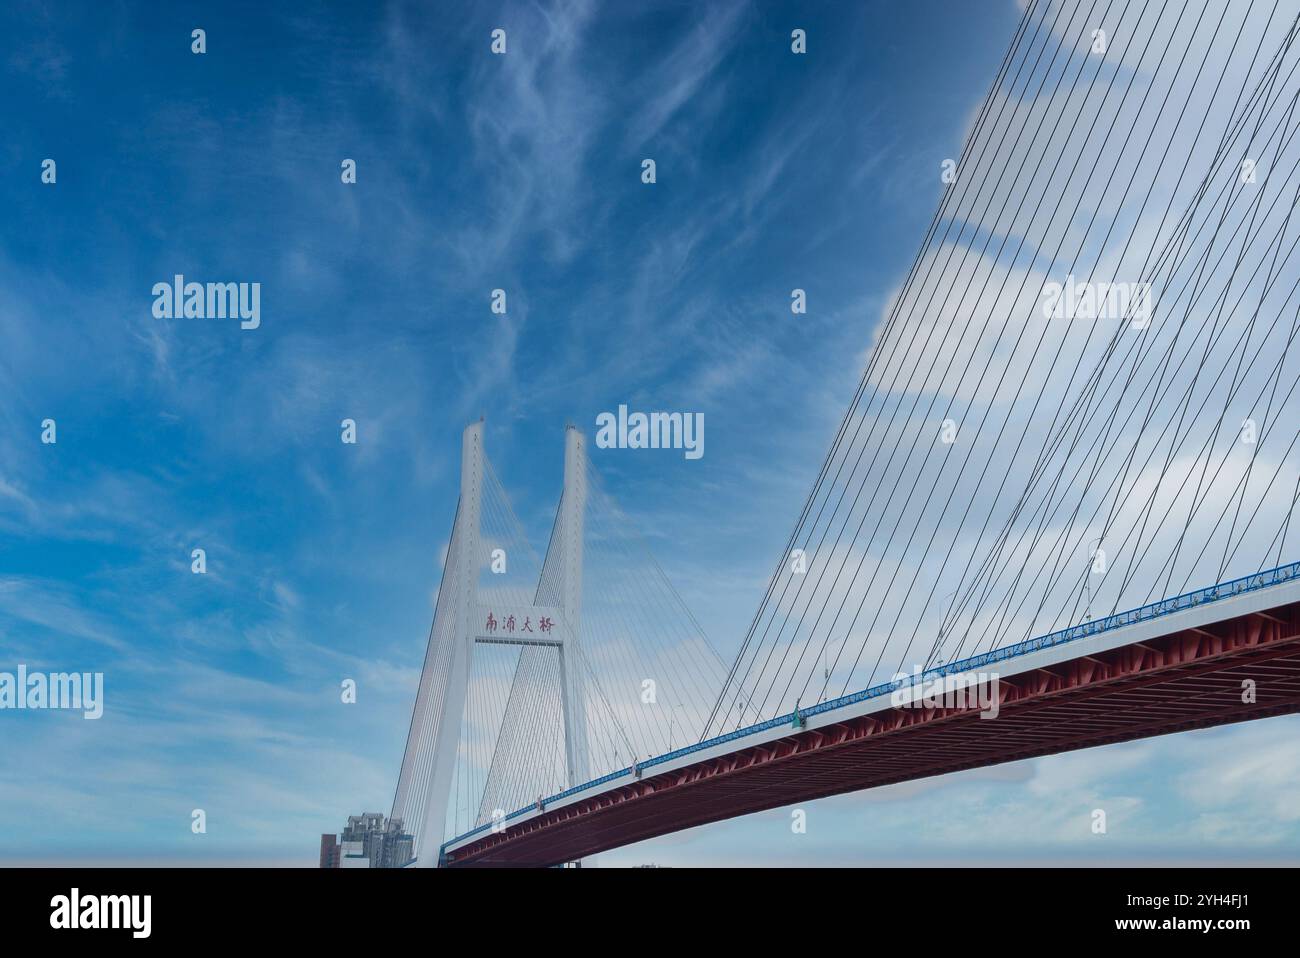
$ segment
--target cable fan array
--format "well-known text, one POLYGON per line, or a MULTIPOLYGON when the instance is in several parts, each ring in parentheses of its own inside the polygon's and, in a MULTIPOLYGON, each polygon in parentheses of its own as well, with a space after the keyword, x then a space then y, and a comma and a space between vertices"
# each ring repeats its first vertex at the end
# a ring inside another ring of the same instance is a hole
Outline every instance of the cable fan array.
POLYGON ((1290 523, 1300 495, 1300 348, 1298 164, 1300 33, 1295 2, 1079 2, 1028 3, 993 85, 976 117, 921 249, 876 334, 867 368, 705 727, 709 736, 928 667, 1283 563, 1296 543, 1290 523))

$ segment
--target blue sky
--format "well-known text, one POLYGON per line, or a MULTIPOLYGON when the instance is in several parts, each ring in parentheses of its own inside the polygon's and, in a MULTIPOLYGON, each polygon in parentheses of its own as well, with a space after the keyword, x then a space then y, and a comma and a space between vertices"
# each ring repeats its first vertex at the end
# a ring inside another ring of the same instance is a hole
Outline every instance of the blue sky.
MULTIPOLYGON (((461 428, 484 415, 488 451, 537 549, 542 550, 560 487, 565 422, 593 431, 596 414, 618 407, 703 411, 708 427, 703 459, 592 450, 594 462, 725 659, 734 653, 860 375, 874 327, 914 255, 940 195, 939 164, 956 152, 1021 12, 1014 2, 924 3, 404 4, 8 4, 0 14, 3 143, 0 158, 0 668, 104 671, 108 704, 100 722, 55 712, 0 715, 0 861, 163 861, 314 864, 318 834, 390 803, 456 499, 461 428), (194 280, 261 282, 261 325, 153 317, 151 287, 179 272, 194 280), (508 55, 489 54, 492 28, 508 30, 508 55), (357 679, 358 703, 339 703, 341 678, 357 679), (808 31, 808 55, 790 54, 792 28, 808 31), (808 314, 790 314, 793 287, 808 290, 808 314), (358 443, 339 443, 341 419, 357 421, 358 443), (208 574, 190 574, 194 547, 207 550, 208 574), (493 288, 508 292, 506 316, 488 309, 493 288), (57 445, 39 442, 43 419, 57 420, 57 445), (658 183, 640 183, 642 158, 655 158, 658 183), (191 834, 193 808, 207 811, 208 834, 191 834), (190 53, 193 28, 207 30, 207 53, 190 53), (340 183, 342 159, 356 159, 357 183, 340 183), (57 160, 57 184, 40 183, 44 158, 57 160)), ((609 854, 610 863, 813 863, 1295 859, 1300 851, 1293 718, 1046 759, 814 803, 807 835, 791 836, 786 812, 772 812, 609 854), (1088 834, 1088 812, 1100 802, 1113 810, 1105 839, 1088 834)))

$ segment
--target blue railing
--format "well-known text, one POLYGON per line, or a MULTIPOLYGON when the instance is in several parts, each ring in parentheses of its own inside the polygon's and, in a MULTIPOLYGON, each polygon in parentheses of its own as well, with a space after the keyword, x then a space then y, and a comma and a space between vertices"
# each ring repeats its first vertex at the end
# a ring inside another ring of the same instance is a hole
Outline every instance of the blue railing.
MULTIPOLYGON (((679 758, 778 727, 792 725, 797 718, 806 718, 895 692, 904 687, 953 674, 971 671, 1021 655, 1074 641, 1114 629, 1150 620, 1207 603, 1300 579, 1300 561, 1167 599, 1060 630, 985 653, 932 668, 903 680, 884 683, 803 709, 780 716, 650 758, 635 767, 641 771, 679 758)), ((541 799, 544 806, 623 777, 633 772, 633 766, 629 766, 541 799)), ((486 831, 495 824, 490 821, 448 841, 442 848, 486 831)), ((529 805, 505 815, 504 822, 534 811, 537 805, 529 805)))

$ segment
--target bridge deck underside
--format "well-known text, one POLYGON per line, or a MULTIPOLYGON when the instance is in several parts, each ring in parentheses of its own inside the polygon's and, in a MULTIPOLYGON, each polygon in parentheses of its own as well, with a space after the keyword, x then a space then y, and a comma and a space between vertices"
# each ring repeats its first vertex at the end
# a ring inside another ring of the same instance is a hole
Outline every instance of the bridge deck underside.
POLYGON ((610 789, 544 813, 448 852, 447 865, 552 865, 682 829, 758 811, 867 788, 1049 754, 1300 711, 1300 602, 1000 678, 1000 709, 996 719, 981 719, 977 708, 890 708, 751 746, 610 789), (1253 701, 1244 691, 1253 682, 1253 701))

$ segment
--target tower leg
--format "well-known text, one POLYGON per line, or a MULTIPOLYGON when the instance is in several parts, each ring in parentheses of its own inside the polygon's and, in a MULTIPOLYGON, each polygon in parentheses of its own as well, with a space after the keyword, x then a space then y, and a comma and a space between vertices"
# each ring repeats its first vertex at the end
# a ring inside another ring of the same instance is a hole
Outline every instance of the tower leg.
POLYGON ((454 555, 448 555, 444 575, 453 574, 458 592, 457 622, 452 639, 451 665, 437 728, 432 774, 424 811, 418 862, 419 867, 435 867, 438 863, 450 798, 470 674, 474 629, 471 618, 475 610, 480 564, 480 516, 482 465, 482 422, 467 426, 463 434, 460 502, 457 523, 458 545, 454 555))
POLYGON ((564 559, 564 583, 563 606, 566 625, 561 667, 566 759, 569 788, 589 780, 586 703, 581 636, 581 611, 583 556, 583 526, 585 513, 586 487, 584 437, 575 427, 569 426, 566 432, 564 487, 562 500, 564 539, 561 545, 564 559))
MULTIPOLYGON (((565 751, 568 787, 581 784, 590 779, 587 733, 587 719, 581 625, 584 524, 586 496, 585 441, 583 434, 573 425, 566 429, 564 484, 562 500, 564 538, 562 543, 564 568, 563 610, 565 618, 564 644, 560 654, 562 688, 561 695, 565 735, 565 751)), ((594 858, 584 862, 589 867, 594 865, 594 858)))

